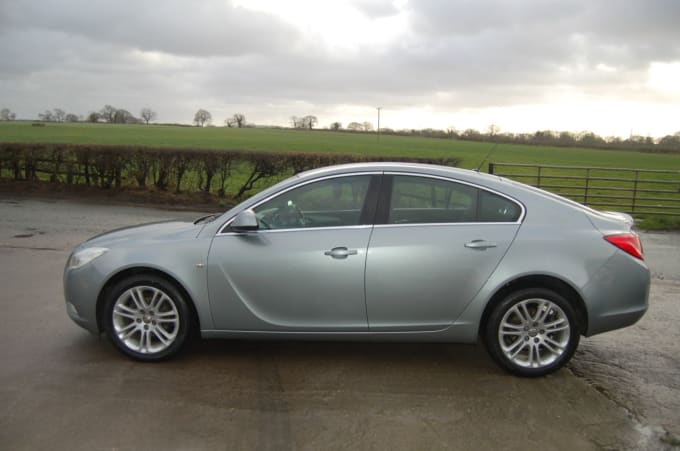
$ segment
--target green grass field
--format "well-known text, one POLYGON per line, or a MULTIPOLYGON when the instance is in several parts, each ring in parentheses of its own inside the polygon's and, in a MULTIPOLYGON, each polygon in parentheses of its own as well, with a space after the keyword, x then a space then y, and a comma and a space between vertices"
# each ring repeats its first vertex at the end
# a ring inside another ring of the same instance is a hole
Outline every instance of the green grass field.
MULTIPOLYGON (((347 133, 282 129, 270 129, 211 127, 206 128, 171 126, 122 125, 81 123, 73 124, 48 124, 44 127, 33 127, 30 122, 0 122, 0 142, 40 142, 125 145, 138 145, 154 147, 174 147, 282 151, 331 152, 380 156, 428 157, 459 157, 463 168, 476 168, 491 148, 493 144, 466 141, 426 138, 391 136, 382 135, 379 142, 375 134, 347 133)), ((680 154, 656 154, 626 151, 505 144, 499 144, 490 158, 491 161, 519 163, 617 167, 644 169, 680 169, 680 154)))
MULTIPOLYGON (((381 136, 379 142, 375 134, 279 129, 262 129, 248 128, 160 126, 95 124, 86 123, 66 124, 50 123, 43 127, 33 127, 30 122, 0 122, 0 142, 69 143, 88 144, 133 145, 160 147, 229 149, 283 152, 292 151, 325 153, 330 152, 385 157, 460 158, 460 168, 477 168, 494 145, 490 143, 415 137, 381 136)), ((680 154, 645 153, 632 151, 505 144, 499 144, 481 169, 486 172, 489 161, 507 163, 666 170, 680 170, 680 154)), ((647 219, 665 219, 657 228, 680 228, 680 217, 666 218, 654 216, 647 219)), ((521 176, 517 180, 529 183, 536 183, 532 178, 521 177, 522 172, 533 174, 534 170, 518 168, 507 173, 521 176)), ((628 189, 630 183, 601 182, 614 189, 628 189)), ((654 211, 662 211, 665 205, 673 205, 678 201, 658 202, 654 211)), ((557 188, 550 190, 564 194, 580 193, 582 191, 557 188)), ((554 180, 553 183, 576 185, 583 181, 554 180)), ((663 174, 660 178, 674 181, 679 178, 674 174, 663 174)), ((571 175, 581 177, 584 171, 572 170, 571 175)), ((233 183, 239 183, 241 174, 234 174, 233 183)), ((270 180, 258 185, 257 190, 274 181, 270 180)), ((609 192, 595 189, 592 194, 603 194, 609 192)), ((618 192, 617 195, 630 196, 629 192, 618 192)), ((584 200, 578 196, 571 196, 579 202, 584 200)), ((667 188, 666 185, 652 188, 667 188)))

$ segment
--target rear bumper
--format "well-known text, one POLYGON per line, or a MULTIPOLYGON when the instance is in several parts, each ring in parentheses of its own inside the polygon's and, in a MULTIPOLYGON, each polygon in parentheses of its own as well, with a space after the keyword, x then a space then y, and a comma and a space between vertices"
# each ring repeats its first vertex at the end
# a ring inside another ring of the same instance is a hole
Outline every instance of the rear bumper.
POLYGON ((645 263, 621 251, 617 251, 614 256, 593 275, 583 291, 584 297, 588 310, 588 327, 585 335, 589 336, 629 326, 637 322, 647 312, 650 283, 650 272, 645 263))
POLYGON ((630 326, 636 323, 640 319, 642 318, 647 310, 647 306, 636 310, 625 312, 618 312, 607 315, 602 315, 597 318, 596 321, 590 323, 586 336, 589 336, 630 326))

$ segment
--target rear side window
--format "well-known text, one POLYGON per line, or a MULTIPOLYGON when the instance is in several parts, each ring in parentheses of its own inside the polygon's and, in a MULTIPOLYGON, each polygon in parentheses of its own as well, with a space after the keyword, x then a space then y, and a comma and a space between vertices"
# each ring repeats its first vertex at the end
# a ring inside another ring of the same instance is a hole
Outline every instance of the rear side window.
POLYGON ((513 202, 498 195, 465 184, 432 178, 415 176, 395 175, 393 177, 387 223, 392 224, 484 222, 515 222, 521 216, 521 208, 513 202))
POLYGON ((393 178, 388 224, 469 222, 474 220, 476 213, 476 188, 461 184, 430 178, 398 175, 393 178))

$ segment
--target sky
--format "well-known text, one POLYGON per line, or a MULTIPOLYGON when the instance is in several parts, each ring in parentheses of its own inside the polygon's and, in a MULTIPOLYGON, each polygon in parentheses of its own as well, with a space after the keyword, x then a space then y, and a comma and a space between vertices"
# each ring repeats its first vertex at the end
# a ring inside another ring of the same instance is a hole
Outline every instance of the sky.
POLYGON ((520 133, 541 130, 593 131, 604 136, 662 136, 680 131, 680 0, 164 0, 160 1, 121 0, 0 0, 0 108, 10 108, 19 118, 34 119, 44 110, 58 108, 83 116, 108 104, 137 114, 146 106, 157 112, 157 122, 191 123, 198 108, 209 110, 216 126, 235 113, 244 113, 249 123, 289 126, 291 116, 315 115, 321 128, 336 122, 377 122, 377 107, 381 107, 381 128, 487 129, 492 123, 505 132, 520 133))

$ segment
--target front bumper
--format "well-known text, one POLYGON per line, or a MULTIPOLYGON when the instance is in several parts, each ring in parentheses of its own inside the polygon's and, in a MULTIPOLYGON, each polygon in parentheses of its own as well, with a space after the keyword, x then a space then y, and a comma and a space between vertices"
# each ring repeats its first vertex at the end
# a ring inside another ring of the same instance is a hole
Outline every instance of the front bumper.
POLYGON ((101 275, 93 264, 89 264, 80 268, 74 269, 65 269, 63 277, 64 295, 67 314, 75 323, 96 335, 100 333, 97 318, 97 302, 99 293, 101 289, 101 285, 99 281, 103 280, 101 275))

